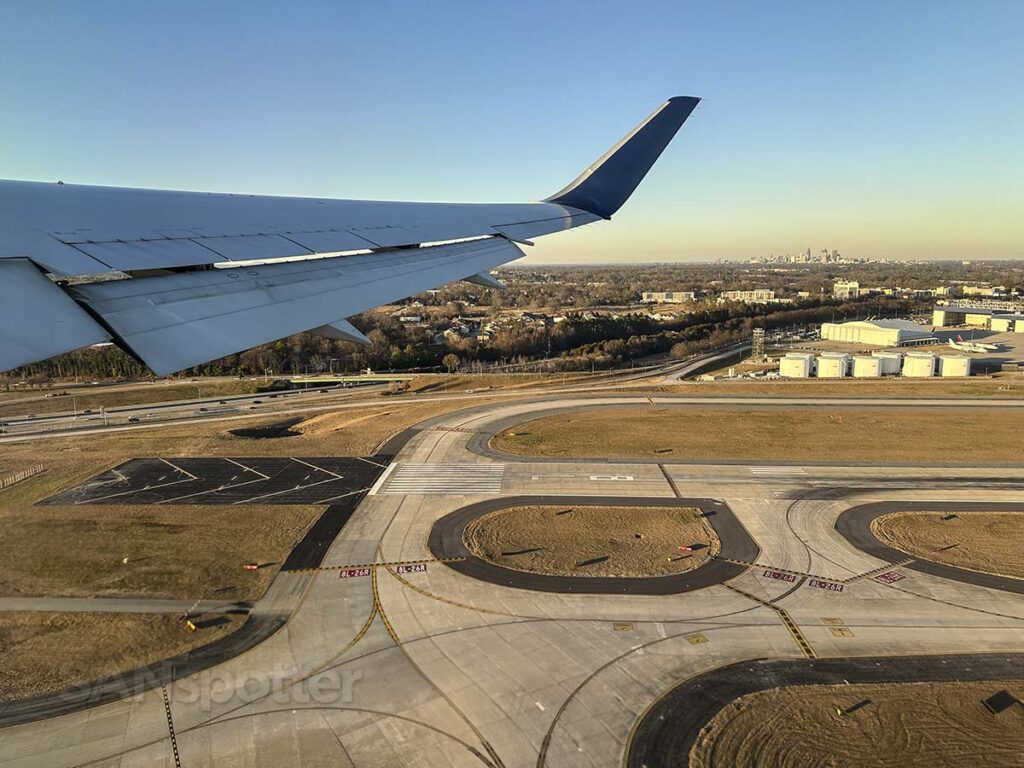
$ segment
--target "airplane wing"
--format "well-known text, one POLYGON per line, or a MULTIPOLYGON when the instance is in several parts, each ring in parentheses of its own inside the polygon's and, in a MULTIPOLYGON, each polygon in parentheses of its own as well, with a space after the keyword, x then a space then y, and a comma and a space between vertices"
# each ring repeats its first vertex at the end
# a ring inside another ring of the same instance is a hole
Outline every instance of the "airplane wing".
POLYGON ((540 202, 507 204, 417 203, 324 199, 130 189, 0 180, 0 372, 97 342, 113 340, 162 375, 299 332, 313 330, 335 338, 359 338, 343 318, 454 280, 471 279, 490 284, 482 272, 522 256, 517 244, 530 244, 529 239, 610 218, 628 198, 700 100, 679 96, 666 102, 564 190, 540 202))

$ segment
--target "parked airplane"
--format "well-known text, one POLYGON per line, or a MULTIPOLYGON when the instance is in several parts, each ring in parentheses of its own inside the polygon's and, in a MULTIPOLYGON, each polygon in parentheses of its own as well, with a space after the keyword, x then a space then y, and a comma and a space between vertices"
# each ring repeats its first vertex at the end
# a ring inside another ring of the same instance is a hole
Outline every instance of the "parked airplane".
POLYGON ((130 189, 0 180, 0 372, 94 343, 113 340, 161 376, 305 330, 336 339, 365 342, 365 337, 344 318, 460 278, 496 288, 502 287, 487 271, 524 255, 518 245, 531 245, 532 238, 611 218, 632 193, 700 100, 694 97, 672 97, 564 189, 540 202, 515 204, 463 204, 357 201, 130 189))
POLYGON ((960 351, 964 351, 974 353, 982 353, 999 350, 998 345, 969 341, 964 341, 958 333, 955 341, 951 340, 947 341, 949 346, 960 351))

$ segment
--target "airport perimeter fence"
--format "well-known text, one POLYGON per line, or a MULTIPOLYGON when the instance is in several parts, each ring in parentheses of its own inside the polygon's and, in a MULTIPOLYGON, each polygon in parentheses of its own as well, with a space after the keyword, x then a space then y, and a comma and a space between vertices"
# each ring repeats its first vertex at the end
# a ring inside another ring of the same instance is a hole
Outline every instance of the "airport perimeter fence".
POLYGON ((0 490, 5 489, 17 483, 46 471, 45 465, 36 465, 0 479, 0 490))

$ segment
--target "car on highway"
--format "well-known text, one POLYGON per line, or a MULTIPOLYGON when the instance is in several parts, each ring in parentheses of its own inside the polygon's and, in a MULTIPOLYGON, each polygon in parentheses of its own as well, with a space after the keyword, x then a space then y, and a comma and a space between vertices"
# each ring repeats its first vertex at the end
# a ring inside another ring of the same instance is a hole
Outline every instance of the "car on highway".
POLYGON ((140 421, 140 417, 132 415, 134 416, 132 416, 128 417, 127 422, 130 423, 136 423, 140 421))

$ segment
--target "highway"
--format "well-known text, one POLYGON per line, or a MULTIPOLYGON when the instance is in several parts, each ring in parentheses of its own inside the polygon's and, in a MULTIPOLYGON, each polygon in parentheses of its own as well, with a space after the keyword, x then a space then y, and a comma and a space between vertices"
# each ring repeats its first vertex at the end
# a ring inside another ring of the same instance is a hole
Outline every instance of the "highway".
MULTIPOLYGON (((1 401, 4 407, 23 403, 26 413, 0 418, 0 442, 133 429, 149 429, 198 420, 210 422, 237 419, 258 419, 269 414, 286 416, 345 406, 352 399, 363 405, 372 397, 387 392, 387 385, 366 383, 346 386, 340 385, 273 392, 202 397, 102 408, 66 410, 42 414, 31 414, 31 404, 48 401, 45 396, 29 396, 1 401)), ((697 355, 681 362, 668 360, 654 365, 600 372, 577 384, 560 383, 554 378, 549 384, 536 387, 537 391, 603 391, 616 388, 643 386, 659 382, 676 382, 707 366, 726 359, 749 347, 749 341, 741 344, 697 355)), ((112 386, 77 386, 68 397, 72 400, 78 394, 112 393, 152 388, 159 385, 138 383, 112 386)), ((402 396, 402 401, 427 402, 459 396, 449 394, 437 396, 402 396)), ((522 392, 512 389, 506 392, 486 390, 487 396, 520 396, 522 392)), ((195 385, 199 392, 204 383, 235 380, 222 378, 197 381, 195 385)), ((463 396, 485 394, 469 390, 463 396)))

